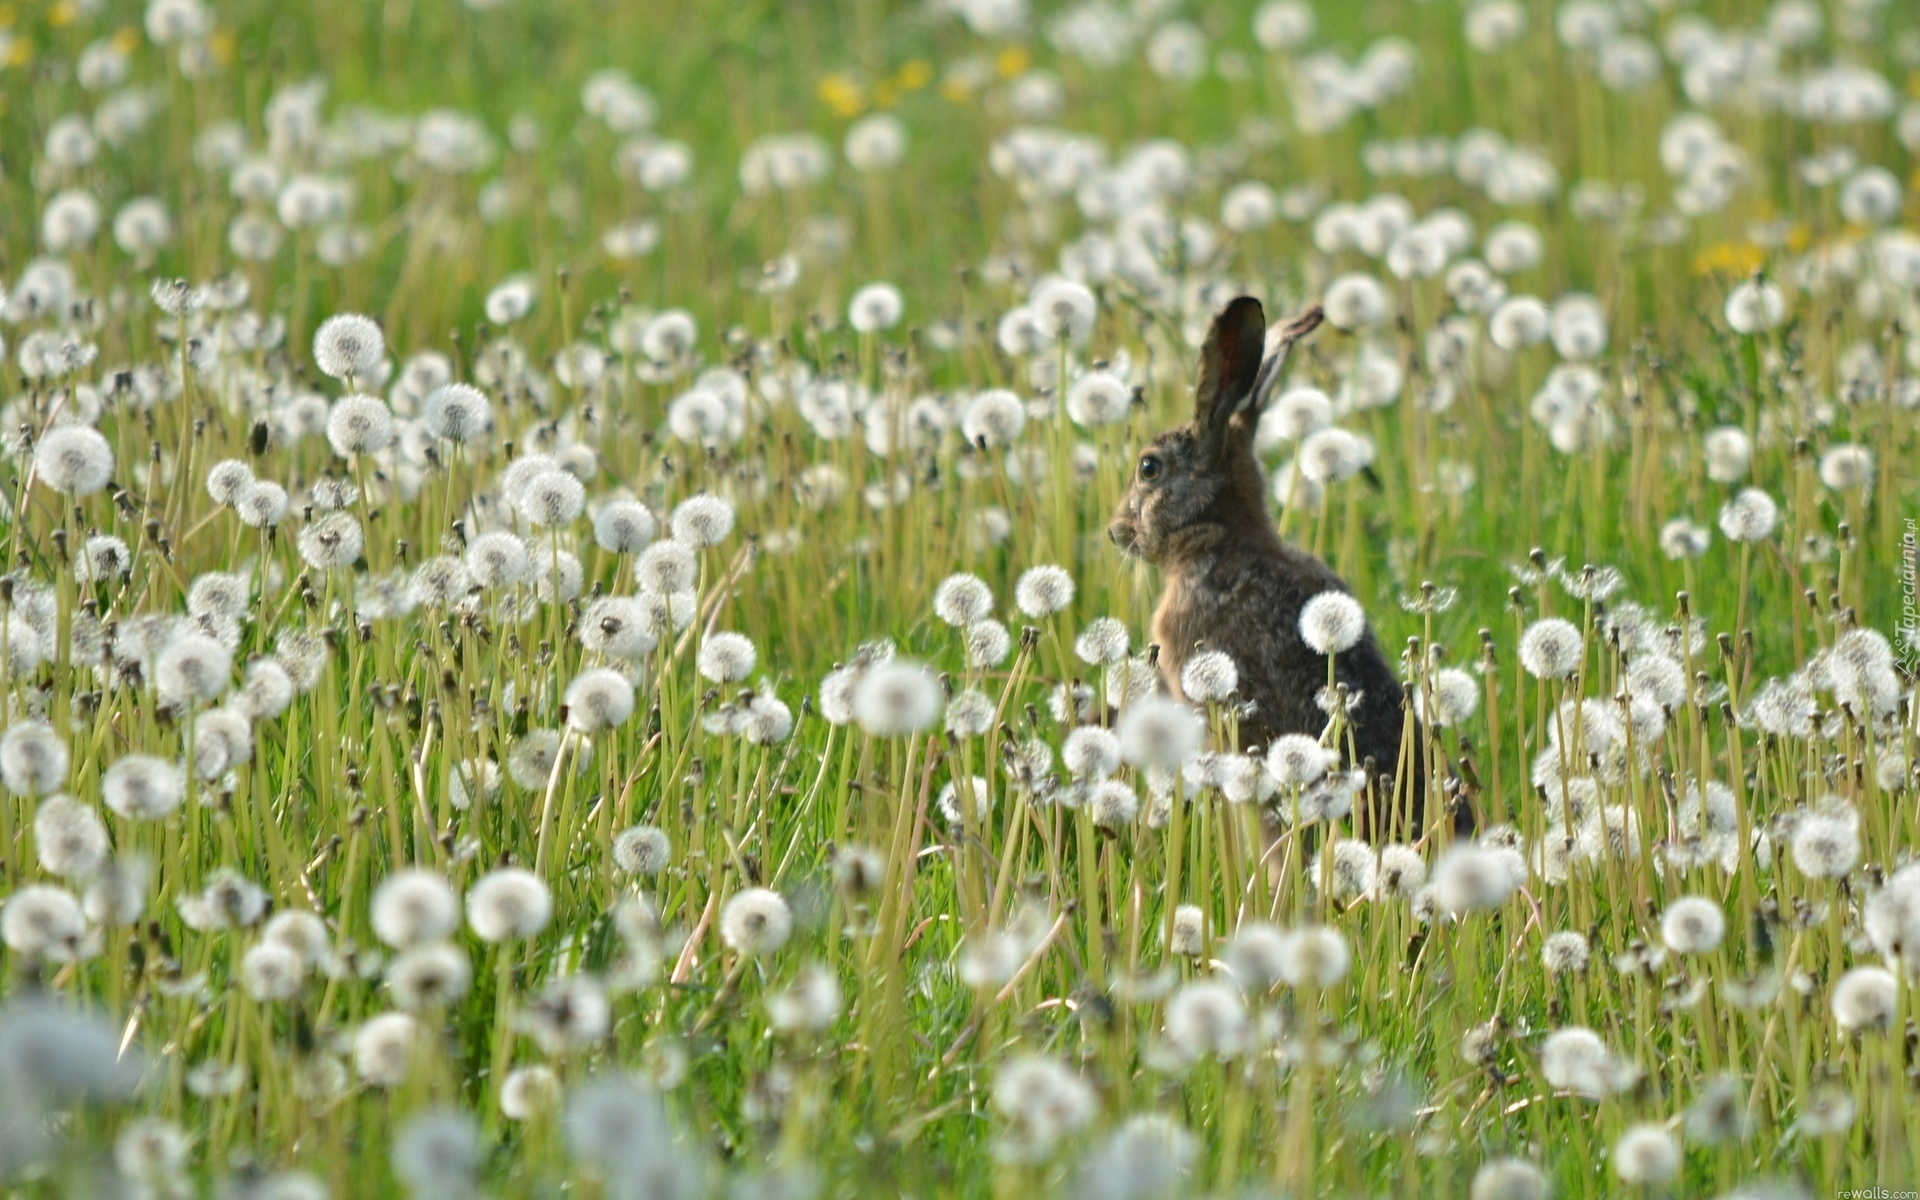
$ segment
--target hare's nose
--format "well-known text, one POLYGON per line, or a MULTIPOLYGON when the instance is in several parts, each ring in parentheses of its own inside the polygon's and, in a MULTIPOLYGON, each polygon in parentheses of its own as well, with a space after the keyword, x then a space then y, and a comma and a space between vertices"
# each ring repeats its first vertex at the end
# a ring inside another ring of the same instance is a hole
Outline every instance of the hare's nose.
POLYGON ((1129 531, 1122 522, 1116 521, 1109 524, 1106 532, 1110 541, 1117 546, 1125 548, 1130 540, 1129 531))

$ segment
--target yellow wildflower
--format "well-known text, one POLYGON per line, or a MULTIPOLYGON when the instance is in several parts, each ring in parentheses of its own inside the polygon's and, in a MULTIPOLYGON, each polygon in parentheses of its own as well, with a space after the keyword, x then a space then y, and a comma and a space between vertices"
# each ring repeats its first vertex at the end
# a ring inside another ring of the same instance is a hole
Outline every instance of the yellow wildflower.
POLYGON ((894 83, 902 91, 914 91, 926 87, 931 81, 934 73, 932 65, 925 60, 915 59, 903 64, 895 75, 894 83))
POLYGON ((1714 274, 1747 275, 1758 269, 1766 260, 1765 251, 1759 246, 1746 242, 1719 242, 1703 249, 1694 257, 1693 268, 1697 274, 1714 274))
POLYGON ((843 72, 833 72, 824 77, 818 87, 818 96, 838 117, 849 118, 857 115, 865 109, 867 103, 864 89, 853 79, 843 72))

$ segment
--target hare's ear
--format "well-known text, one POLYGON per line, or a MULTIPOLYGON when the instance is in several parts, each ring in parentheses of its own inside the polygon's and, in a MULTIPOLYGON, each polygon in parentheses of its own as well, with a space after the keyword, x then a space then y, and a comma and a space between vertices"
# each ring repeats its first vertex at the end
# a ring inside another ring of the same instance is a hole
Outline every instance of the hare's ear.
POLYGON ((1200 374, 1195 399, 1195 424, 1205 438, 1222 438, 1233 415, 1251 402, 1265 348, 1265 317, 1259 300, 1244 296, 1234 299, 1214 321, 1202 350, 1200 374))
POLYGON ((1254 411, 1264 410, 1287 362, 1293 345, 1313 332, 1323 321, 1323 310, 1318 305, 1289 320, 1275 323, 1266 333, 1265 346, 1266 353, 1260 367, 1251 398, 1251 406, 1254 411))

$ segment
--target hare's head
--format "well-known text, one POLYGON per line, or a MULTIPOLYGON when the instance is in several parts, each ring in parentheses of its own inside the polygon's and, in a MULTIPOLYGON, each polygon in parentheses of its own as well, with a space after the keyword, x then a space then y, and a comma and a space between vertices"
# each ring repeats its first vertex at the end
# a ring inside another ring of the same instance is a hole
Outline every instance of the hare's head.
POLYGON ((1261 474, 1252 449, 1254 426, 1291 347, 1320 324, 1321 310, 1317 307, 1268 331, 1261 303, 1245 296, 1233 300, 1213 323, 1202 352, 1192 423, 1163 433, 1138 454, 1129 486, 1108 528, 1109 537, 1125 551, 1162 565, 1205 552, 1231 537, 1274 537, 1261 474))

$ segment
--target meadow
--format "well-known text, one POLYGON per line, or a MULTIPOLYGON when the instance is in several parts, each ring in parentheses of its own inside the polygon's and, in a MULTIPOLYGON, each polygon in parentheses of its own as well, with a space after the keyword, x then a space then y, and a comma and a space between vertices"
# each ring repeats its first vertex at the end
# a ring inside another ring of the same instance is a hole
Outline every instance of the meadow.
POLYGON ((0 6, 0 355, 0 1191, 24 1197, 429 1198, 1288 1197, 1910 1196, 1920 1183, 1920 725, 1914 553, 1920 497, 1920 8, 1894 0, 1266 0, 466 0, 59 0, 0 6), (1242 752, 1234 664, 1164 694, 1150 622, 1162 578, 1106 536, 1145 443, 1191 416, 1200 343, 1216 312, 1249 293, 1277 320, 1321 304, 1327 321, 1291 358, 1256 432, 1279 530, 1324 557, 1361 601, 1423 724, 1429 824, 1389 845, 1356 837, 1338 696, 1325 729, 1242 752))

